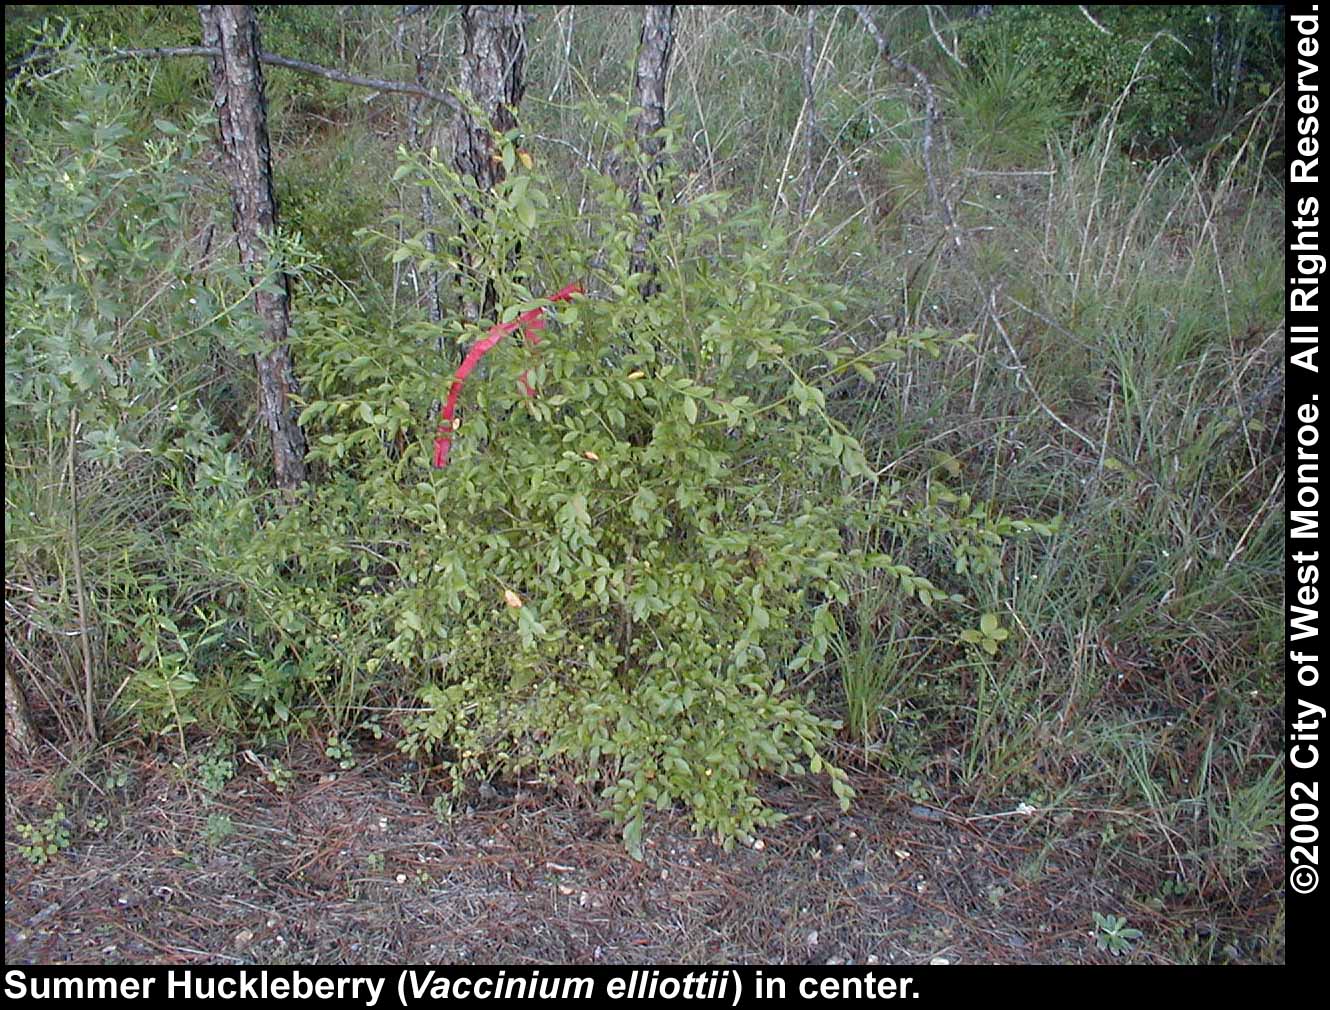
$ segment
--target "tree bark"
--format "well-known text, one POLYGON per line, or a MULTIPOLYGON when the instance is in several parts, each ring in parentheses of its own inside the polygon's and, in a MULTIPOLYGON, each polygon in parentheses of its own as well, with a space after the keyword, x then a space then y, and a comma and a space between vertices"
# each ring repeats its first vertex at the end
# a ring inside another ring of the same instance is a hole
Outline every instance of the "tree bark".
POLYGON ((635 73, 634 100, 640 110, 635 123, 636 141, 642 160, 640 165, 630 165, 627 183, 631 206, 640 221, 630 260, 631 272, 648 274, 640 289, 644 299, 658 290, 655 267, 647 254, 648 247, 660 227, 660 216, 645 205, 644 188, 654 189, 654 204, 658 207, 663 195, 658 186, 665 141, 660 132, 666 124, 666 84, 674 40, 674 21, 676 5, 645 5, 635 73))
POLYGON ((234 229, 240 260, 254 286, 254 307, 261 320, 268 349, 256 355, 260 414, 271 436, 276 484, 284 490, 293 491, 307 480, 305 436, 299 427, 291 395, 300 392, 288 343, 290 284, 285 272, 269 277, 269 242, 277 227, 278 215, 274 192, 258 29, 252 5, 200 5, 204 45, 220 49, 211 66, 223 161, 232 196, 234 229))
POLYGON ((6 663, 4 693, 5 701, 5 735, 7 751, 24 755, 31 753, 40 739, 30 714, 25 694, 17 679, 6 663))
MULTIPOLYGON (((524 64, 526 53, 525 19, 521 5, 463 5, 461 12, 463 35, 460 87, 477 113, 464 107, 453 124, 453 163, 458 172, 474 179, 481 193, 488 193, 506 177, 504 167, 496 153, 493 136, 516 127, 515 111, 525 91, 524 64)), ((480 305, 464 303, 464 315, 473 321, 494 316, 496 294, 493 277, 477 278, 484 292, 480 305)), ((463 249, 463 261, 473 273, 476 269, 475 259, 463 249)), ((479 218, 481 209, 473 205, 466 210, 479 218)))

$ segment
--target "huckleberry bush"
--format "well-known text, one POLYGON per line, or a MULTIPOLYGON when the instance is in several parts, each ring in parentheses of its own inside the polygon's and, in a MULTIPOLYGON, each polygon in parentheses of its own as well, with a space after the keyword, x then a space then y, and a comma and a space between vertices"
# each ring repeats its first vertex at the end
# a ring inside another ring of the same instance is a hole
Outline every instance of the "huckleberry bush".
MULTIPOLYGON (((502 322, 544 304, 547 324, 536 347, 515 335, 497 344, 465 387, 446 468, 432 467, 433 421, 426 412, 443 397, 458 359, 453 343, 473 344, 493 320, 416 330, 388 339, 351 320, 334 298, 322 308, 326 324, 306 322, 296 351, 312 378, 302 418, 326 475, 306 500, 269 529, 270 557, 303 587, 277 606, 283 627, 304 654, 331 665, 355 664, 373 677, 401 670, 424 704, 407 728, 406 749, 439 751, 458 792, 468 780, 518 772, 597 791, 639 854, 646 809, 685 806, 700 829, 729 842, 774 819, 755 791, 759 772, 826 774, 842 805, 853 797, 843 772, 823 757, 835 723, 817 714, 789 678, 823 661, 852 581, 873 566, 925 603, 944 595, 928 581, 857 546, 874 517, 855 491, 875 482, 858 443, 828 414, 825 388, 902 349, 891 344, 863 354, 839 337, 835 294, 799 273, 780 234, 751 218, 731 215, 721 194, 656 208, 659 294, 644 300, 627 263, 637 223, 612 180, 590 176, 597 211, 572 219, 509 136, 499 145, 510 175, 488 196, 431 158, 404 155, 399 177, 431 187, 456 216, 441 228, 438 257, 446 257, 445 226, 465 234, 472 271, 489 274, 502 322), (558 306, 538 297, 572 281, 584 291, 558 306)), ((441 265, 419 235, 401 248, 428 267, 441 265)))

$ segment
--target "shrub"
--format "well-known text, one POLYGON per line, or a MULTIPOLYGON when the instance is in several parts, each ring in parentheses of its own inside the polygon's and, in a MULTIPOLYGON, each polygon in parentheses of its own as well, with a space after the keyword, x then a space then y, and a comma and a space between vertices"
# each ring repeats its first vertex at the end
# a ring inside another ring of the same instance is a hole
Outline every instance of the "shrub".
POLYGON ((984 80, 1004 84, 1019 77, 1033 98, 1033 109, 1045 106, 1050 95, 1083 107, 1090 122, 1097 122, 1122 98, 1118 129, 1124 142, 1151 145, 1178 138, 1199 123, 1248 99, 1278 77, 1280 47, 1274 41, 1277 25, 1260 6, 1245 5, 1227 7, 1146 5, 1097 8, 1096 23, 1074 6, 1011 5, 997 8, 991 17, 969 21, 964 32, 973 88, 982 89, 984 80))
MULTIPOLYGON (((509 139, 504 153, 512 171, 475 221, 458 214, 481 272, 497 278, 505 318, 543 302, 528 291, 581 276, 591 295, 547 312, 556 322, 537 352, 515 340, 500 344, 465 392, 463 422, 447 469, 429 469, 431 433, 418 427, 428 405, 446 386, 450 355, 435 352, 436 332, 386 338, 367 324, 349 326, 339 298, 325 300, 326 325, 306 320, 298 353, 313 377, 303 423, 329 476, 273 530, 262 552, 304 589, 279 609, 300 650, 417 684, 426 709, 409 725, 408 748, 442 748, 455 785, 501 772, 538 774, 598 789, 637 852, 646 808, 685 804, 699 827, 730 841, 772 820, 754 789, 758 772, 826 773, 843 803, 852 795, 842 772, 823 757, 832 723, 814 713, 789 678, 824 659, 848 585, 867 565, 891 563, 864 553, 869 512, 852 493, 873 480, 858 444, 827 412, 823 386, 868 369, 875 356, 857 353, 831 323, 839 303, 790 263, 781 237, 748 217, 731 217, 721 196, 661 209, 661 295, 644 301, 626 263, 636 224, 614 185, 593 176, 601 201, 589 239, 549 212, 540 173, 524 169, 509 139), (539 396, 526 399, 518 376, 527 370, 539 396)), ((482 198, 437 162, 407 160, 403 172, 436 188, 444 207, 482 198)), ((902 565, 891 576, 927 602, 942 593, 902 565)), ((425 255, 419 238, 405 252, 425 255)))
MULTIPOLYGON (((63 709, 94 708, 125 676, 118 664, 144 643, 133 627, 149 609, 144 594, 176 605, 193 594, 171 598, 182 574, 171 559, 168 481, 198 461, 202 438, 214 438, 194 396, 206 384, 209 347, 220 312, 186 239, 196 224, 188 210, 194 193, 193 158, 206 133, 199 123, 143 122, 137 113, 151 84, 141 67, 99 65, 73 47, 60 53, 61 73, 17 75, 6 88, 6 376, 6 585, 26 587, 21 595, 26 635, 7 627, 7 642, 31 649, 34 670, 79 666, 77 677, 52 676, 44 691, 68 733, 63 709), (81 694, 76 707, 64 704, 71 681, 81 694)), ((171 609, 187 623, 190 606, 171 609)))

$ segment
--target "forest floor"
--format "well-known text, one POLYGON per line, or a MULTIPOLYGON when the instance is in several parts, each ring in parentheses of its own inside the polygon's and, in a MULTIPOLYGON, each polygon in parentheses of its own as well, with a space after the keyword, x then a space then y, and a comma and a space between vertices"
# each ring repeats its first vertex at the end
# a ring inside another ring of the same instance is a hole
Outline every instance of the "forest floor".
POLYGON ((414 784, 421 776, 386 743, 345 771, 313 747, 287 755, 289 778, 278 791, 260 766, 236 755, 236 774, 217 795, 204 799, 196 766, 183 770, 169 756, 145 750, 116 789, 34 762, 7 767, 5 963, 163 964, 742 963, 905 965, 924 963, 1082 963, 1114 960, 1095 944, 1093 911, 1122 912, 1146 933, 1120 961, 1172 962, 1184 956, 1168 938, 1180 930, 1178 915, 1124 903, 1132 883, 1098 871, 1100 838, 1092 813, 1049 816, 1020 810, 975 816, 918 804, 881 773, 851 775, 859 799, 844 816, 820 779, 774 782, 765 799, 788 817, 754 844, 727 851, 697 837, 682 818, 661 816, 649 822, 644 860, 631 859, 611 822, 540 789, 490 788, 444 818, 414 784), (53 809, 58 796, 78 787, 83 800, 76 819, 92 829, 73 832, 68 847, 37 868, 19 850, 14 810, 53 809))

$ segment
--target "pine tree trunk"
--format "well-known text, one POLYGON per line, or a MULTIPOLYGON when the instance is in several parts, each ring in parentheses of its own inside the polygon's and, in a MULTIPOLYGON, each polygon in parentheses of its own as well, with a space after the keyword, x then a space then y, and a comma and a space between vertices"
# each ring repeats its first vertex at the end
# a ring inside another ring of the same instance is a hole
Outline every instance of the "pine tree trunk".
POLYGON ((277 204, 274 196, 263 77, 259 61, 259 33, 252 5, 200 5, 204 45, 221 48, 222 56, 212 58, 211 66, 223 161, 232 196, 234 227, 240 260, 255 287, 254 304, 262 322, 268 349, 256 355, 261 416, 271 435, 276 483, 285 490, 294 490, 307 480, 306 445, 290 395, 299 391, 287 338, 289 323, 289 278, 284 274, 268 278, 269 238, 277 227, 277 204))
MULTIPOLYGON (((474 179, 482 193, 489 193, 506 176, 503 164, 496 156, 493 134, 506 132, 517 125, 513 110, 519 105, 525 89, 524 66, 526 51, 525 21, 522 5, 467 5, 462 7, 463 47, 460 78, 461 90, 476 108, 478 116, 465 109, 457 115, 453 129, 453 161, 457 171, 474 179)), ((495 290, 492 278, 485 278, 482 305, 464 305, 467 318, 494 317, 495 290)), ((476 263, 463 249, 463 261, 474 272, 476 263)), ((480 208, 472 206, 467 210, 479 217, 480 208)))
POLYGON ((5 739, 7 752, 23 755, 31 753, 39 739, 37 731, 31 717, 24 692, 13 673, 6 663, 4 692, 5 700, 5 739))
MULTIPOLYGON (((660 133, 666 122, 666 81, 674 40, 675 5, 645 5, 643 22, 635 74, 634 104, 642 109, 635 122, 637 145, 642 157, 642 165, 629 165, 627 183, 632 209, 641 221, 632 249, 631 271, 648 275, 640 289, 644 298, 656 292, 655 268, 647 254, 648 247, 660 226, 659 213, 653 213, 644 197, 644 189, 656 187, 663 158, 664 141, 660 133)), ((651 202, 657 205, 664 195, 656 188, 651 202)))

